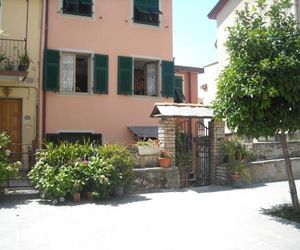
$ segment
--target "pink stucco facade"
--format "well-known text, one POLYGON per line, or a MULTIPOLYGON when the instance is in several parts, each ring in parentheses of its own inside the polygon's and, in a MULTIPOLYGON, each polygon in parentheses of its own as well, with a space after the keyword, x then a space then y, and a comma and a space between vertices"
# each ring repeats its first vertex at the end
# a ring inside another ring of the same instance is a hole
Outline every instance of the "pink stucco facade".
MULTIPOLYGON (((169 98, 134 95, 117 95, 118 69, 118 56, 126 56, 137 58, 172 61, 173 57, 172 40, 172 0, 163 0, 159 1, 161 13, 159 27, 133 23, 132 19, 133 13, 133 0, 94 0, 93 11, 93 17, 85 17, 60 14, 62 0, 50 0, 49 4, 48 33, 47 48, 61 51, 75 53, 104 54, 109 56, 108 75, 108 94, 81 93, 65 94, 58 92, 47 91, 45 98, 45 133, 72 132, 84 132, 101 133, 103 142, 112 143, 129 143, 133 142, 128 126, 154 126, 158 124, 158 120, 149 117, 155 102, 173 102, 173 98, 169 98)), ((197 101, 197 84, 193 83, 192 99, 197 101)), ((193 73, 191 79, 195 82, 195 77, 193 73)))

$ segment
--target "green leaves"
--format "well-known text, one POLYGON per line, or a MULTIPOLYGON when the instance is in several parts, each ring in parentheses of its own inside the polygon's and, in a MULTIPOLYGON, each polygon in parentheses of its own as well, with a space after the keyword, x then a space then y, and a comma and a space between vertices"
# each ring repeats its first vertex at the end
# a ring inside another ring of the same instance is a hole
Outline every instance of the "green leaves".
POLYGON ((119 187, 129 187, 133 178, 133 173, 134 161, 133 157, 124 146, 118 145, 108 145, 97 147, 87 143, 83 145, 76 143, 61 142, 58 146, 51 143, 45 143, 45 150, 38 152, 37 157, 37 162, 30 172, 29 175, 33 185, 48 198, 52 199, 71 194, 77 193, 83 190, 91 192, 92 191, 97 192, 97 197, 105 198, 112 194, 115 189, 119 187))
POLYGON ((228 39, 225 44, 230 57, 229 64, 219 76, 217 97, 214 104, 215 113, 218 118, 225 118, 229 127, 236 130, 238 134, 245 135, 249 137, 272 136, 280 129, 286 131, 294 131, 300 128, 300 99, 299 95, 300 89, 300 34, 296 24, 295 18, 290 14, 291 1, 287 0, 275 0, 271 7, 267 9, 265 0, 257 0, 255 5, 252 9, 246 4, 244 9, 237 12, 237 17, 234 25, 228 29, 229 34, 228 39))

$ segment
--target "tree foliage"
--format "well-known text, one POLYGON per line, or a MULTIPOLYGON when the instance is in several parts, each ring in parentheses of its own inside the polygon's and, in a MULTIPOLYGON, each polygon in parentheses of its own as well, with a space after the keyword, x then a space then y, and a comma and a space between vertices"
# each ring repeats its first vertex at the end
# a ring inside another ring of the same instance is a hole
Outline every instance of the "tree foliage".
POLYGON ((228 127, 236 130, 238 134, 256 138, 262 136, 272 136, 279 131, 286 131, 291 133, 300 128, 300 35, 295 18, 292 13, 292 4, 290 0, 274 0, 272 5, 268 6, 265 0, 257 0, 253 6, 246 4, 244 10, 238 11, 234 26, 228 28, 228 38, 225 44, 229 55, 229 63, 219 76, 217 97, 214 104, 215 116, 226 119, 228 127))

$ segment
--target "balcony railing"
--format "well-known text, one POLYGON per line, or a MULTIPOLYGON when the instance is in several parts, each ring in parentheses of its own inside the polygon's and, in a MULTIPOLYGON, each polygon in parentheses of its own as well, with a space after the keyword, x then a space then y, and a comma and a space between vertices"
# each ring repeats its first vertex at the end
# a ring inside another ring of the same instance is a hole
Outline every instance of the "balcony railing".
POLYGON ((26 51, 26 40, 8 39, 4 38, 0 38, 0 74, 3 75, 13 75, 13 71, 15 72, 21 70, 19 69, 20 61, 20 56, 24 55, 26 51), (8 73, 6 73, 2 72, 4 71, 8 73))

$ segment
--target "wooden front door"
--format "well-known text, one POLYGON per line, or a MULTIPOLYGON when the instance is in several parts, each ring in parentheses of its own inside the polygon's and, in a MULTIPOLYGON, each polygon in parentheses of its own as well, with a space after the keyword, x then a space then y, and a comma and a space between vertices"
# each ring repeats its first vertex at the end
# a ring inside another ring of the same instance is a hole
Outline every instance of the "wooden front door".
POLYGON ((11 158, 11 160, 15 161, 16 160, 21 160, 21 128, 22 106, 22 100, 18 99, 0 99, 0 132, 7 131, 11 138, 11 142, 10 149, 12 153, 11 158))

